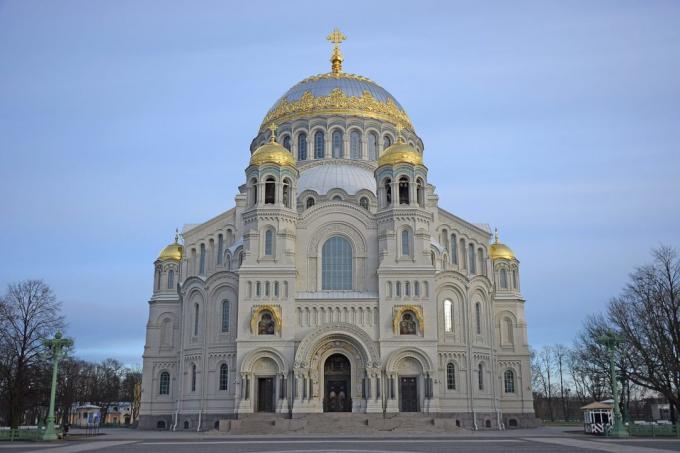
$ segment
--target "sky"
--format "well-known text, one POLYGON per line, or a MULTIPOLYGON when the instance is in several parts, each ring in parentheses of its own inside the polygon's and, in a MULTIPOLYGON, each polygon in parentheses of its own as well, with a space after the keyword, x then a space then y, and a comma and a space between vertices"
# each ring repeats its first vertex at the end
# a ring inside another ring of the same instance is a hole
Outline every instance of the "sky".
POLYGON ((344 71, 365 75, 387 89, 406 109, 425 145, 425 162, 443 208, 467 220, 494 225, 519 258, 530 344, 537 349, 546 344, 571 343, 586 316, 599 311, 622 289, 633 267, 650 261, 650 249, 662 243, 680 248, 680 1, 508 1, 462 2, 407 1, 279 2, 74 0, 66 1, 0 0, 0 293, 9 282, 42 277, 61 301, 78 357, 95 361, 111 356, 129 364, 141 364, 155 258, 182 224, 203 222, 230 208, 248 162, 250 143, 268 109, 290 86, 311 75, 329 71, 330 46, 324 37, 337 25, 346 35, 344 71))

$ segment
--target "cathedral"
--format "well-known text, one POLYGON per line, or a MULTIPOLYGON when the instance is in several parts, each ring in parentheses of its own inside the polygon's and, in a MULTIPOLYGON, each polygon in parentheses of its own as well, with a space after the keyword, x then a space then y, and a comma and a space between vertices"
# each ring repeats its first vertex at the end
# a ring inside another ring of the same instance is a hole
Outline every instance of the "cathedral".
POLYGON ((140 427, 146 429, 203 430, 216 428, 221 420, 241 419, 258 411, 285 418, 301 418, 324 412, 363 414, 423 413, 448 420, 465 429, 500 429, 530 426, 534 423, 528 343, 518 258, 485 223, 471 223, 440 207, 424 158, 424 145, 404 108, 388 91, 364 76, 343 72, 342 35, 337 29, 327 37, 333 44, 330 72, 308 77, 290 88, 266 114, 250 146, 250 159, 232 208, 203 223, 185 225, 154 262, 154 278, 144 350, 140 427))

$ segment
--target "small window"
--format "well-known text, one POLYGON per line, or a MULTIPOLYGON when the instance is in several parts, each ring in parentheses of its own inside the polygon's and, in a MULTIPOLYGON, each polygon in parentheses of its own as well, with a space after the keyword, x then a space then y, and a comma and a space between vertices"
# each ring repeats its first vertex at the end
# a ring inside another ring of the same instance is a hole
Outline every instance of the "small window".
POLYGON ((512 271, 512 285, 513 289, 518 289, 517 280, 517 271, 518 270, 514 269, 512 271))
POLYGON ((404 205, 404 204, 408 205, 410 202, 410 193, 409 195, 410 188, 409 179, 403 175, 399 180, 399 204, 404 205))
POLYGON ((351 132, 350 137, 350 159, 361 159, 361 138, 359 132, 355 130, 351 132))
POLYGON ((261 296, 261 283, 262 282, 258 281, 256 283, 256 295, 257 297, 261 296))
POLYGON ((274 296, 277 297, 279 296, 279 282, 277 281, 275 281, 274 286, 274 296))
POLYGON ((368 136, 368 159, 372 161, 377 160, 378 136, 374 133, 369 133, 368 136))
POLYGON ((410 282, 408 281, 407 280, 404 284, 404 293, 406 297, 410 296, 410 282))
POLYGON ((343 158, 343 141, 342 132, 339 130, 335 130, 332 134, 332 158, 343 158))
POLYGON ((384 143, 383 145, 384 149, 388 148, 392 144, 392 140, 390 136, 389 135, 385 135, 383 139, 384 143))
POLYGON ((475 305, 475 316, 476 328, 476 332, 478 335, 481 334, 481 305, 478 301, 475 305))
POLYGON ((414 284, 414 295, 416 296, 420 296, 420 285, 418 281, 415 281, 414 284))
POLYGON ((401 235, 401 246, 402 256, 408 257, 411 253, 410 252, 410 237, 409 230, 405 229, 403 229, 401 235))
POLYGON ((218 247, 216 259, 217 259, 217 265, 222 265, 223 263, 224 242, 223 234, 219 234, 218 237, 218 247))
POLYGON ((416 335, 416 322, 414 314, 411 312, 405 312, 402 316, 400 323, 400 335, 416 335))
POLYGON ((258 324, 258 335, 274 335, 275 331, 275 322, 273 317, 271 313, 265 310, 261 315, 258 324))
POLYGON ((265 182, 265 204, 274 204, 276 196, 276 186, 274 177, 268 177, 265 182))
POLYGON ((195 302, 194 307, 194 336, 198 336, 199 320, 199 304, 195 302))
POLYGON ((189 429, 190 427, 189 421, 187 420, 185 420, 183 424, 183 428, 185 429, 189 429))
POLYGON ((336 195, 334 196, 333 196, 332 200, 335 201, 342 201, 342 197, 340 195, 336 195))
POLYGON ((194 392, 196 391, 196 382, 197 372, 196 365, 194 364, 192 364, 191 375, 191 391, 194 392))
POLYGON ((283 205, 288 208, 290 208, 291 197, 290 193, 291 189, 291 185, 290 180, 286 178, 283 182, 282 199, 283 205))
POLYGON ((314 198, 310 197, 306 199, 306 209, 308 209, 314 206, 315 202, 314 198))
POLYGON ((471 274, 476 274, 476 260, 475 249, 473 244, 469 244, 468 250, 469 254, 469 269, 471 274))
POLYGON ((444 301, 444 316, 445 328, 445 332, 452 332, 452 304, 451 300, 448 299, 444 301))
POLYGON ((228 332, 229 330, 230 318, 230 304, 228 300, 224 300, 222 303, 222 324, 221 328, 222 332, 228 332))
POLYGON ((252 206, 256 205, 258 202, 258 183, 257 179, 253 178, 250 182, 251 197, 250 204, 252 206))
POLYGON ((272 256, 273 254, 273 232, 270 228, 265 232, 265 236, 264 255, 267 256, 272 256))
POLYGON ((283 139, 283 147, 287 149, 290 153, 291 149, 291 140, 289 135, 285 135, 283 139))
POLYGON ((205 269, 206 251, 205 244, 201 244, 200 247, 199 269, 199 275, 204 275, 205 273, 205 269))
POLYGON ((515 391, 514 377, 514 373, 513 371, 509 369, 505 371, 504 376, 504 383, 505 393, 514 393, 515 391))
POLYGON ((220 367, 219 385, 219 389, 220 391, 224 391, 228 390, 228 367, 226 364, 222 364, 220 367))
POLYGON ((324 133, 321 131, 317 131, 314 136, 314 151, 315 149, 314 157, 317 159, 323 159, 325 151, 325 142, 324 133))
POLYGON ((447 389, 450 390, 455 390, 456 386, 455 373, 455 365, 452 363, 448 363, 447 366, 447 389))
POLYGON ((424 193, 424 184, 422 179, 418 177, 417 181, 416 192, 417 198, 417 202, 420 207, 424 207, 425 206, 424 193))
POLYGON ((168 372, 164 371, 160 374, 159 385, 159 394, 162 395, 168 395, 169 393, 170 376, 168 372))
POLYGON ((167 289, 173 289, 174 285, 174 270, 170 269, 168 272, 167 287, 167 289))
POLYGON ((478 386, 479 390, 484 390, 484 374, 483 365, 481 362, 478 366, 478 386))
POLYGON ((239 254, 239 259, 238 264, 239 262, 239 267, 243 264, 244 258, 244 253, 242 250, 239 254))
POLYGON ((392 194, 391 181, 388 177, 384 182, 385 200, 385 205, 387 206, 391 205, 392 201, 392 194))
POLYGON ((501 269, 499 273, 500 277, 500 285, 502 289, 507 289, 508 287, 507 271, 505 269, 501 269))
POLYGON ((364 197, 361 197, 360 200, 360 206, 365 209, 368 210, 369 208, 369 202, 368 198, 364 197))
POLYGON ((451 246, 450 255, 452 264, 458 264, 458 256, 457 239, 455 234, 451 234, 450 248, 451 246))
POLYGON ((157 423, 157 429, 164 429, 166 428, 166 424, 165 421, 161 420, 160 419, 157 423))
POLYGON ((306 134, 303 133, 298 136, 298 159, 299 161, 303 161, 307 159, 307 138, 306 134))

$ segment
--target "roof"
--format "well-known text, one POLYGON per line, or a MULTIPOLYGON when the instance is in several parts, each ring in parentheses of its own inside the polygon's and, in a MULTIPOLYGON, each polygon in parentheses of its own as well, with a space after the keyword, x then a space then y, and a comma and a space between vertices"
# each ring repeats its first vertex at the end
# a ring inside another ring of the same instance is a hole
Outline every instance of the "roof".
POLYGON ((580 408, 582 410, 604 409, 613 409, 613 404, 609 403, 601 402, 592 402, 580 408))
POLYGON ((298 195, 307 190, 311 190, 320 195, 326 195, 331 189, 338 188, 343 190, 349 195, 354 195, 362 189, 368 190, 376 195, 376 182, 372 171, 355 165, 347 164, 319 165, 305 170, 301 172, 298 180, 297 189, 298 195))

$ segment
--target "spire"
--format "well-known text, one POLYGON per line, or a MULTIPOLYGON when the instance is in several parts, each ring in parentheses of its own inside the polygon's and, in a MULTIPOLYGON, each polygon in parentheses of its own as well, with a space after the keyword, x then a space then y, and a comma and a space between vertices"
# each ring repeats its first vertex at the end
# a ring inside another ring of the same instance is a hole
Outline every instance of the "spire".
POLYGON ((272 122, 268 128, 269 129, 271 133, 270 138, 270 142, 272 143, 276 142, 276 133, 277 127, 278 127, 276 123, 272 122))
POLYGON ((400 143, 404 143, 405 141, 402 132, 404 128, 402 124, 401 123, 397 123, 395 126, 397 134, 397 142, 400 143))
POLYGON ((499 237, 498 228, 495 228, 494 236, 495 240, 495 243, 498 244, 499 242, 499 237))
POLYGON ((332 64, 331 70, 333 74, 338 74, 342 72, 342 63, 344 59, 340 50, 339 46, 345 39, 346 41, 346 36, 336 27, 327 37, 326 39, 334 44, 333 52, 330 60, 332 64))
POLYGON ((176 244, 180 243, 178 242, 179 238, 179 232, 178 228, 176 228, 175 237, 175 244, 176 244))

